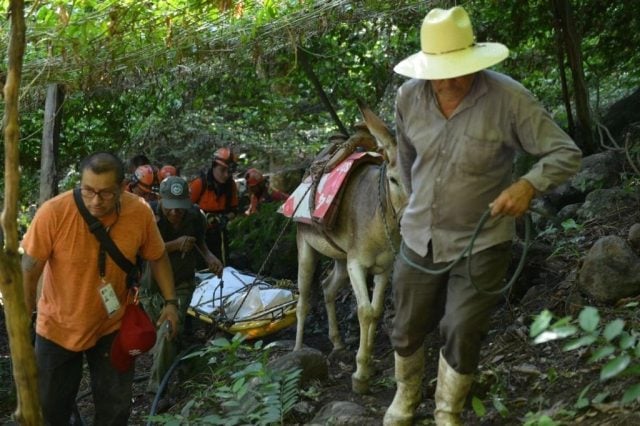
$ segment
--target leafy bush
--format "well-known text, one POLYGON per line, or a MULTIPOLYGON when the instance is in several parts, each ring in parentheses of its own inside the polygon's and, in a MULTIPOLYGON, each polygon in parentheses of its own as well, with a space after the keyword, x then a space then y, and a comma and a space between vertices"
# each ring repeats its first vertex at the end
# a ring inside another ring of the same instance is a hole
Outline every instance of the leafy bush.
POLYGON ((261 276, 295 279, 297 271, 296 229, 294 224, 286 217, 276 212, 281 203, 267 203, 261 204, 258 213, 248 216, 243 216, 229 223, 230 245, 232 263, 240 263, 239 269, 248 269, 255 273, 261 272, 261 276))
POLYGON ((218 337, 202 349, 185 357, 206 362, 205 374, 196 383, 184 384, 193 388, 192 397, 183 407, 179 414, 166 414, 150 417, 151 421, 169 425, 200 424, 233 426, 242 424, 263 425, 283 424, 286 416, 299 399, 299 391, 300 369, 273 371, 267 367, 269 351, 262 347, 262 342, 257 342, 253 347, 245 344, 243 335, 238 334, 230 340, 218 337))
MULTIPOLYGON (((572 337, 573 339, 563 346, 563 351, 571 351, 583 348, 590 348, 591 355, 587 362, 601 364, 599 381, 604 382, 613 379, 631 376, 635 378, 640 377, 640 333, 634 329, 626 329, 625 321, 621 319, 616 319, 606 324, 602 324, 599 312, 596 308, 587 306, 581 311, 576 321, 569 316, 554 320, 554 315, 546 309, 537 315, 530 328, 530 336, 536 344, 572 337)), ((628 404, 640 398, 640 384, 636 383, 627 388, 622 396, 621 403, 628 404)), ((575 408, 583 408, 589 405, 589 401, 586 395, 592 383, 581 392, 575 408)), ((636 308, 637 302, 626 306, 636 308)))

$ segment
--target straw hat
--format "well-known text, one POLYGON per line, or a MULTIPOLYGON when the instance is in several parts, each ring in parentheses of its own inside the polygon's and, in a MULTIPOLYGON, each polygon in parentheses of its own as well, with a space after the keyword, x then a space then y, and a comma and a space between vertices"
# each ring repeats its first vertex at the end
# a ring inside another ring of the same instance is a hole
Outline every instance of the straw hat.
POLYGON ((460 5, 447 10, 437 8, 430 11, 423 21, 420 34, 421 44, 421 51, 406 58, 394 67, 394 72, 408 77, 428 80, 453 78, 472 73, 489 67, 502 61, 507 57, 509 52, 507 47, 499 43, 477 43, 474 39, 473 29, 467 13, 460 5))

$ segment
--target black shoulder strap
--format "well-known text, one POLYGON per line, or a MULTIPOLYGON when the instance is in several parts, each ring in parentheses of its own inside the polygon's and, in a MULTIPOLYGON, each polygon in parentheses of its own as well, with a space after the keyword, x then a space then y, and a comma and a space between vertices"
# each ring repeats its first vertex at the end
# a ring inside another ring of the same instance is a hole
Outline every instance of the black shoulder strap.
POLYGON ((107 230, 100 221, 89 212, 84 203, 81 196, 80 188, 76 188, 73 192, 75 202, 80 212, 87 224, 90 230, 98 240, 101 246, 101 250, 106 250, 118 266, 127 273, 127 286, 135 285, 133 281, 137 280, 138 270, 137 266, 126 258, 118 248, 108 234, 107 230))

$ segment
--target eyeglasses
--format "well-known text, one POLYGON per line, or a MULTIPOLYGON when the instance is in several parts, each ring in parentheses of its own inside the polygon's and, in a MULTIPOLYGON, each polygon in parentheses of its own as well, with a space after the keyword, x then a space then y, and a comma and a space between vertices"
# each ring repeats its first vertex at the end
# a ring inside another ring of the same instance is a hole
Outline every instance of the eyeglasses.
POLYGON ((108 201, 113 200, 119 191, 108 190, 104 190, 96 191, 90 188, 81 187, 80 190, 83 197, 88 199, 92 199, 97 195, 101 200, 108 201))

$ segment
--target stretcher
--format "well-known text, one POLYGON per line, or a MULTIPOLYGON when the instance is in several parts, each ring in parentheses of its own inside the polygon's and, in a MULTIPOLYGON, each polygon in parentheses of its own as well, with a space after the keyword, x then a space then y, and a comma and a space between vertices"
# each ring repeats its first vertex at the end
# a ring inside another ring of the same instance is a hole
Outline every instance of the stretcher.
POLYGON ((196 272, 197 285, 186 313, 209 324, 214 324, 219 328, 232 334, 241 333, 248 339, 256 339, 276 332, 290 326, 296 322, 296 313, 297 295, 290 290, 275 287, 264 281, 256 280, 255 276, 243 273, 231 267, 225 267, 221 278, 207 272, 196 272))

